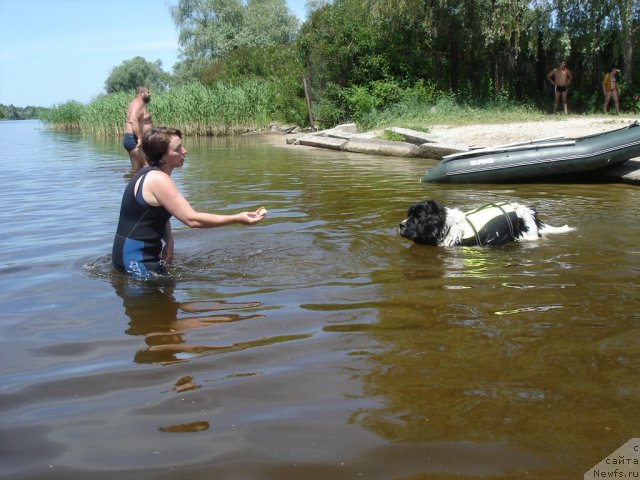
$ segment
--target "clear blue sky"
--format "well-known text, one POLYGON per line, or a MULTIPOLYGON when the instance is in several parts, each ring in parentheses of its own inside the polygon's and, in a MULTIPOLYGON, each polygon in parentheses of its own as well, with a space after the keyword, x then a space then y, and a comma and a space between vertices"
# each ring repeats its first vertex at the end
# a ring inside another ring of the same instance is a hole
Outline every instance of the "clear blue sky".
MULTIPOLYGON (((30 105, 48 107, 74 99, 85 104, 104 91, 104 82, 114 67, 136 56, 141 56, 151 62, 161 59, 164 71, 170 71, 178 58, 177 31, 170 18, 169 5, 176 5, 178 0, 0 0, 0 104, 25 107, 30 105)), ((287 0, 290 11, 302 21, 305 16, 305 0, 287 0)))

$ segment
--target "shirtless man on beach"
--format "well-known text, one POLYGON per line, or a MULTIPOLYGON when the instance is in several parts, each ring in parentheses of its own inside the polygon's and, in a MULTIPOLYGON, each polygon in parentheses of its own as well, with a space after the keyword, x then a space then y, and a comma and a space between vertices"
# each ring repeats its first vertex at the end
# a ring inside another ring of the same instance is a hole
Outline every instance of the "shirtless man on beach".
POLYGON ((148 87, 138 87, 136 90, 136 95, 130 104, 127 111, 123 144, 129 155, 131 164, 132 171, 135 173, 147 164, 144 153, 141 148, 141 143, 143 135, 152 125, 151 116, 145 105, 150 102, 151 96, 148 87))
POLYGON ((560 98, 561 96, 564 108, 564 113, 568 115, 567 94, 567 89, 572 79, 571 71, 566 67, 566 60, 563 60, 558 67, 554 68, 547 74, 547 78, 552 85, 554 85, 554 113, 556 113, 560 98))

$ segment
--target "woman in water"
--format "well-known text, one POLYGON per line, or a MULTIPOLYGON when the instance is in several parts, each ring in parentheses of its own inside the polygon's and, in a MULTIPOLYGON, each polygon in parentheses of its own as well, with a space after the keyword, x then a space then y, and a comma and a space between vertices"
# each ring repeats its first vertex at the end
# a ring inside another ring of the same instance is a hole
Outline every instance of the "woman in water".
POLYGON ((113 265, 119 270, 138 277, 147 278, 153 273, 163 273, 164 265, 172 263, 174 247, 170 218, 174 216, 183 223, 192 228, 212 228, 236 223, 251 225, 258 223, 266 216, 266 210, 261 208, 254 212, 242 212, 231 215, 221 215, 195 211, 189 203, 179 191, 171 178, 171 174, 174 169, 182 166, 187 152, 182 143, 180 130, 162 127, 153 127, 144 133, 141 147, 149 164, 134 175, 124 191, 117 230, 113 244, 112 257, 113 265))

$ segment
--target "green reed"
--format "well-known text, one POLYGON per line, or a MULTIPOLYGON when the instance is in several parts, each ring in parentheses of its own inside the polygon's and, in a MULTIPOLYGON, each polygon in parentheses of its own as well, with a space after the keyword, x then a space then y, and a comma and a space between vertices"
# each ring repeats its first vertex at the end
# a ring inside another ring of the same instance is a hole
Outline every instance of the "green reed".
MULTIPOLYGON (((268 81, 254 81, 250 80, 238 85, 219 83, 209 88, 197 83, 172 88, 164 92, 152 92, 152 101, 148 106, 154 125, 170 126, 181 129, 185 135, 222 135, 244 133, 265 128, 278 116, 274 101, 276 94, 274 84, 268 81)), ((49 128, 57 130, 79 130, 85 133, 103 136, 119 135, 123 132, 127 108, 134 96, 134 92, 120 92, 115 94, 101 95, 86 105, 73 101, 52 107, 41 119, 49 128)))
POLYGON ((80 130, 81 128, 82 118, 85 106, 79 102, 72 100, 59 105, 55 105, 51 108, 40 113, 40 119, 50 128, 57 130, 80 130))

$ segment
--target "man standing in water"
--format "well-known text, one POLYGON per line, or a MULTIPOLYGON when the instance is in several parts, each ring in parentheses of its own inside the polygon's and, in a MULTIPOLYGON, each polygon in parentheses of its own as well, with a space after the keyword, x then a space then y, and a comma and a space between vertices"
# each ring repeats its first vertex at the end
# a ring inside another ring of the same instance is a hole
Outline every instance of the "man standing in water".
POLYGON ((151 116, 146 107, 151 100, 151 96, 148 87, 138 87, 136 90, 136 95, 130 104, 127 111, 123 144, 129 155, 132 171, 135 173, 143 167, 147 165, 141 146, 143 135, 152 125, 151 116))
POLYGON ((553 69, 547 74, 547 78, 552 85, 554 85, 554 107, 553 112, 556 113, 559 101, 562 96, 563 105, 565 114, 568 114, 567 93, 567 89, 572 79, 571 71, 566 67, 566 60, 562 60, 559 66, 553 69))

